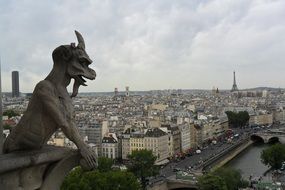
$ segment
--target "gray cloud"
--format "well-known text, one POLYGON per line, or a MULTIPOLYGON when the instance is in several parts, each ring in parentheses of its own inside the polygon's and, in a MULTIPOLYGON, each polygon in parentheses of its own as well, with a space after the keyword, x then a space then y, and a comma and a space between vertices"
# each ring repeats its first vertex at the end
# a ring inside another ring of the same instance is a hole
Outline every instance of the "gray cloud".
POLYGON ((175 88, 204 88, 211 89, 213 85, 222 88, 230 88, 232 84, 232 71, 237 70, 238 86, 244 88, 259 86, 265 86, 284 87, 285 79, 282 75, 284 70, 285 28, 285 2, 281 0, 262 0, 250 1, 246 0, 234 1, 227 0, 203 1, 169 1, 149 1, 145 0, 135 1, 78 1, 74 0, 56 1, 16 1, 0 0, 0 32, 1 36, 0 51, 2 59, 2 75, 3 91, 11 91, 11 70, 20 70, 21 91, 26 92, 32 91, 36 83, 47 75, 52 67, 51 52, 59 45, 76 41, 74 30, 80 31, 84 36, 89 54, 94 60, 94 67, 98 74, 97 80, 89 82, 89 87, 82 87, 81 91, 112 91, 115 86, 122 90, 128 85, 134 90, 141 90, 175 88))

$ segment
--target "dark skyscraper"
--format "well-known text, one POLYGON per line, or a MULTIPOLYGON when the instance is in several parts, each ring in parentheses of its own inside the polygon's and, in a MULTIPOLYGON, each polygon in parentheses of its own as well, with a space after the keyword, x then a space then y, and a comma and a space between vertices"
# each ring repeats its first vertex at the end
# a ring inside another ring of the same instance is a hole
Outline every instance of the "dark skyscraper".
POLYGON ((237 84, 236 83, 235 70, 233 73, 234 77, 233 80, 233 84, 231 92, 238 91, 237 84))
MULTIPOLYGON (((0 120, 0 134, 3 134, 3 128, 2 117, 3 113, 2 106, 2 83, 1 76, 2 78, 1 69, 1 56, 0 59, 0 117, 1 115, 0 120)), ((3 142, 4 138, 3 140, 3 135, 0 135, 0 156, 2 153, 3 142)))
POLYGON ((19 97, 20 94, 19 89, 19 72, 17 71, 13 71, 12 74, 12 97, 19 97))

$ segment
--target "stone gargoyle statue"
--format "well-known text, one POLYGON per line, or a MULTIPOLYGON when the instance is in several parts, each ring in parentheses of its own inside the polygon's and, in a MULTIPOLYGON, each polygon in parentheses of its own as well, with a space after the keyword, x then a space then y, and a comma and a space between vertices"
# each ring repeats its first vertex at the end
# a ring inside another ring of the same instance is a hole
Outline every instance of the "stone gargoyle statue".
POLYGON ((74 117, 74 112, 71 98, 77 96, 80 85, 86 86, 84 77, 93 81, 96 76, 95 71, 88 66, 93 62, 86 53, 84 40, 79 32, 75 31, 78 42, 76 47, 74 42, 69 45, 62 45, 58 47, 53 51, 52 56, 54 64, 52 69, 48 76, 37 84, 34 90, 26 111, 21 119, 4 142, 4 153, 27 150, 35 150, 40 148, 47 143, 51 136, 56 130, 61 129, 68 138, 76 144, 85 163, 89 169, 96 168, 97 165, 96 158, 94 151, 83 141, 75 124, 74 117), (71 97, 69 94, 66 87, 70 84, 72 77, 74 80, 73 91, 71 97))

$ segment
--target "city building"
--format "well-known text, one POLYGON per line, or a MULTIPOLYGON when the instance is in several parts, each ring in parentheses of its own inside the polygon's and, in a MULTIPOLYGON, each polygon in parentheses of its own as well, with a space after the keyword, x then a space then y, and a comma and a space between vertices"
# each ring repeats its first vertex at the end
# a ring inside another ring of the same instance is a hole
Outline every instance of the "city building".
POLYGON ((190 124, 184 123, 186 124, 179 125, 178 127, 180 131, 181 148, 182 153, 183 152, 187 152, 191 147, 190 130, 190 124))
POLYGON ((108 158, 115 159, 119 157, 118 150, 118 140, 115 134, 113 133, 114 134, 110 134, 107 136, 103 137, 102 142, 102 156, 108 158))
POLYGON ((116 86, 114 90, 114 95, 117 96, 118 96, 119 92, 118 93, 118 88, 116 86))
POLYGON ((127 98, 130 94, 129 93, 129 86, 126 86, 126 90, 125 95, 127 98))
POLYGON ((194 123, 190 123, 190 147, 193 148, 197 148, 197 139, 196 134, 197 136, 195 127, 194 123))
POLYGON ((168 162, 169 153, 168 152, 168 134, 158 128, 151 128, 146 131, 144 140, 145 144, 145 149, 150 150, 152 150, 153 155, 154 155, 157 157, 156 164, 160 165, 166 162, 168 162))
POLYGON ((157 157, 156 164, 160 164, 163 162, 168 162, 169 155, 168 138, 168 134, 159 128, 150 128, 143 130, 134 130, 130 128, 129 128, 122 134, 121 138, 122 152, 122 157, 123 161, 128 159, 128 155, 132 153, 132 151, 137 150, 142 150, 144 149, 151 150, 153 154, 157 157))
POLYGON ((255 115, 250 115, 249 124, 252 125, 271 125, 273 122, 273 114, 271 113, 259 113, 255 115))
POLYGON ((282 110, 274 110, 273 115, 273 121, 279 123, 285 123, 285 112, 282 108, 282 110))
POLYGON ((201 148, 203 144, 202 127, 200 124, 194 124, 194 130, 193 128, 194 133, 193 137, 194 135, 193 146, 192 144, 193 148, 201 148))
POLYGON ((180 133, 179 128, 176 126, 172 126, 169 124, 163 124, 160 129, 168 133, 168 149, 169 157, 172 158, 176 155, 181 152, 181 148, 180 133))
POLYGON ((20 96, 19 83, 19 72, 17 71, 12 71, 12 97, 18 97, 20 96))
POLYGON ((95 144, 98 148, 98 155, 101 156, 101 150, 102 140, 105 135, 108 134, 109 130, 108 129, 108 123, 107 121, 103 121, 101 122, 97 122, 91 123, 88 125, 81 127, 79 127, 79 132, 81 136, 87 140, 87 143, 91 143, 95 144))
POLYGON ((130 153, 135 150, 140 150, 145 149, 144 140, 144 131, 143 131, 137 130, 139 131, 135 131, 130 134, 131 135, 130 138, 131 136, 130 141, 130 153))
POLYGON ((129 155, 131 151, 129 150, 131 150, 130 145, 130 129, 128 129, 121 135, 120 139, 121 143, 120 142, 121 147, 118 148, 121 149, 121 157, 123 160, 127 160, 128 159, 128 155, 129 155))

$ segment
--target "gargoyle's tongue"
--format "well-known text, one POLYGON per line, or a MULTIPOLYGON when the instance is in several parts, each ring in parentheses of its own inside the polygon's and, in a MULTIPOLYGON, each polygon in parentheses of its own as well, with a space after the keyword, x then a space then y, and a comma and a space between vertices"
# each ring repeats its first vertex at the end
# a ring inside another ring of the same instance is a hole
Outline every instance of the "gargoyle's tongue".
POLYGON ((71 97, 72 98, 76 96, 77 96, 78 92, 78 91, 80 84, 77 80, 74 80, 73 89, 73 91, 71 97))

